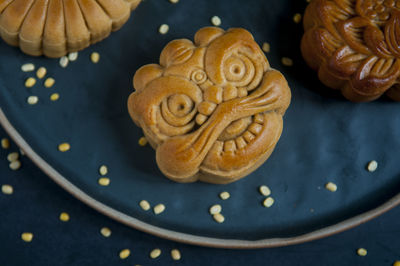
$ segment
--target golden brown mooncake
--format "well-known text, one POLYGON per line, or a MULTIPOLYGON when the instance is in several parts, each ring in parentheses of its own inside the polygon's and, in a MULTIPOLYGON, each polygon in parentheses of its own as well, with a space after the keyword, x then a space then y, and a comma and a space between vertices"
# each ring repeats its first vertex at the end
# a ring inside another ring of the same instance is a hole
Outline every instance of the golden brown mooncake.
POLYGON ((163 50, 160 56, 160 64, 151 64, 143 66, 135 73, 133 83, 135 90, 128 99, 128 110, 135 123, 142 128, 145 135, 156 152, 156 161, 161 171, 169 178, 178 182, 193 182, 198 180, 218 184, 229 183, 245 176, 260 166, 271 154, 280 137, 283 126, 282 118, 290 103, 291 93, 286 80, 281 73, 271 68, 265 56, 248 31, 240 28, 231 29, 227 31, 214 27, 207 27, 199 30, 192 41, 185 39, 171 41, 163 50))
POLYGON ((336 89, 340 89, 343 95, 348 99, 355 102, 370 101, 374 100, 385 94, 394 100, 400 101, 400 87, 399 83, 400 67, 400 0, 313 0, 306 9, 304 17, 304 25, 305 33, 302 40, 301 48, 303 56, 310 67, 318 71, 319 78, 327 86, 336 89))
POLYGON ((43 55, 57 58, 65 55, 70 52, 75 52, 83 49, 107 37, 111 31, 117 30, 128 20, 131 10, 137 7, 141 0, 0 0, 0 34, 4 41, 11 45, 20 47, 22 51, 30 55, 37 56, 43 55))

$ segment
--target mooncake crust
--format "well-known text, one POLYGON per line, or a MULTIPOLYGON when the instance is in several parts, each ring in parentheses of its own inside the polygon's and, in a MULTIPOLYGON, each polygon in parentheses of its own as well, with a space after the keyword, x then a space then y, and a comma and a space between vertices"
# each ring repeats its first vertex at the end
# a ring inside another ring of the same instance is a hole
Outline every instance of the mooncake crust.
POLYGON ((133 85, 135 90, 128 98, 128 110, 134 122, 143 129, 144 134, 156 152, 156 159, 158 166, 164 175, 177 182, 193 182, 198 180, 211 183, 222 184, 233 182, 249 174, 267 160, 279 139, 283 128, 283 116, 290 103, 291 93, 286 80, 281 73, 271 68, 265 56, 248 31, 240 28, 235 28, 225 31, 216 27, 207 27, 199 30, 192 41, 185 39, 171 41, 163 50, 160 56, 160 64, 150 64, 142 67, 134 74, 133 85))
POLYGON ((5 42, 13 46, 19 46, 24 53, 35 56, 44 55, 48 57, 58 58, 71 52, 75 52, 83 49, 94 43, 102 40, 108 36, 111 32, 117 30, 128 20, 131 10, 135 9, 141 0, 0 0, 0 35, 5 42))
POLYGON ((320 80, 328 87, 340 90, 344 97, 351 101, 358 102, 363 102, 375 100, 385 94, 396 101, 400 101, 400 89, 399 85, 400 67, 400 1, 396 0, 313 0, 306 9, 303 20, 305 33, 301 43, 301 50, 304 58, 310 67, 317 71, 320 80))

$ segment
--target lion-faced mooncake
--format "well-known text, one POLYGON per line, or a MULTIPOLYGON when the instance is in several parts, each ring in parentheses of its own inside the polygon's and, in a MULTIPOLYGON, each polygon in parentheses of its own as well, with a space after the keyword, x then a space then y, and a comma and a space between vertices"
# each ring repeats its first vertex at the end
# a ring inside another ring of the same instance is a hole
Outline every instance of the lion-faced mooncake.
POLYGON ((352 101, 370 101, 376 99, 385 94, 395 100, 400 102, 400 87, 399 83, 400 69, 400 0, 314 0, 307 7, 304 18, 305 35, 303 37, 301 47, 303 56, 308 64, 314 69, 318 71, 319 78, 327 86, 335 89, 339 89, 346 98, 352 101))
POLYGON ((11 45, 20 47, 22 51, 30 55, 39 56, 43 54, 49 57, 60 57, 70 52, 75 52, 80 50, 107 37, 113 31, 117 30, 128 20, 131 10, 137 7, 141 0, 0 0, 0 34, 4 41, 11 45))
POLYGON ((163 50, 160 57, 160 65, 156 64, 145 65, 135 73, 133 84, 136 91, 131 94, 128 100, 128 110, 135 123, 140 126, 149 142, 156 151, 156 161, 161 171, 169 178, 178 182, 191 182, 199 180, 212 183, 229 183, 245 176, 260 166, 271 154, 280 137, 283 126, 282 118, 290 102, 291 92, 285 79, 281 73, 271 68, 265 56, 248 31, 238 28, 226 31, 215 27, 201 28, 195 35, 194 42, 186 39, 173 40, 163 50))

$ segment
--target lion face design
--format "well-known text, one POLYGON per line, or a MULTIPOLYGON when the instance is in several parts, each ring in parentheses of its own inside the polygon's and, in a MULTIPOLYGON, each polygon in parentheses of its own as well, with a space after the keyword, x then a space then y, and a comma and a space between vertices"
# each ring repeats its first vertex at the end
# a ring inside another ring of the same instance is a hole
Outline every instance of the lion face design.
POLYGON ((282 118, 290 102, 291 93, 286 81, 281 73, 271 68, 265 56, 248 31, 236 28, 225 31, 219 28, 209 27, 198 30, 195 36, 194 43, 186 39, 174 40, 165 47, 160 56, 160 65, 155 64, 145 65, 137 71, 134 77, 134 87, 136 91, 131 94, 128 100, 128 110, 135 123, 142 128, 145 135, 156 152, 156 160, 161 171, 169 178, 178 182, 191 182, 199 180, 214 183, 229 183, 243 177, 257 168, 269 157, 280 137, 283 125, 282 118))

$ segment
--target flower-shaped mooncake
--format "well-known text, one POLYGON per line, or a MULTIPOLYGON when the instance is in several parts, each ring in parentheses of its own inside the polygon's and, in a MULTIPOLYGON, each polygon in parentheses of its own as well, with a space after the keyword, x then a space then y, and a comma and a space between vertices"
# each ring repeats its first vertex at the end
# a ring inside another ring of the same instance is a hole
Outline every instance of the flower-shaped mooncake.
POLYGON ((4 41, 11 45, 20 47, 22 51, 30 55, 38 56, 43 54, 49 57, 60 57, 70 52, 78 51, 83 49, 94 43, 106 38, 111 32, 117 30, 128 20, 131 11, 139 4, 141 0, 0 0, 0 34, 4 41))
POLYGON ((352 101, 370 101, 378 98, 385 93, 394 100, 400 101, 400 88, 399 84, 400 66, 400 0, 314 0, 307 7, 304 18, 304 25, 305 33, 301 45, 303 56, 309 65, 318 72, 320 80, 326 85, 335 89, 339 89, 346 98, 352 101))
POLYGON ((219 28, 210 27, 199 30, 195 35, 194 43, 186 39, 174 40, 165 47, 160 56, 160 65, 155 64, 145 65, 136 72, 133 85, 136 91, 131 94, 128 100, 128 110, 135 123, 140 126, 150 143, 156 150, 156 161, 161 171, 169 178, 178 182, 192 182, 198 180, 213 183, 229 183, 241 178, 258 168, 271 154, 280 137, 283 126, 282 118, 290 102, 291 94, 287 82, 281 73, 271 68, 265 56, 248 31, 238 28, 225 31, 219 28))

